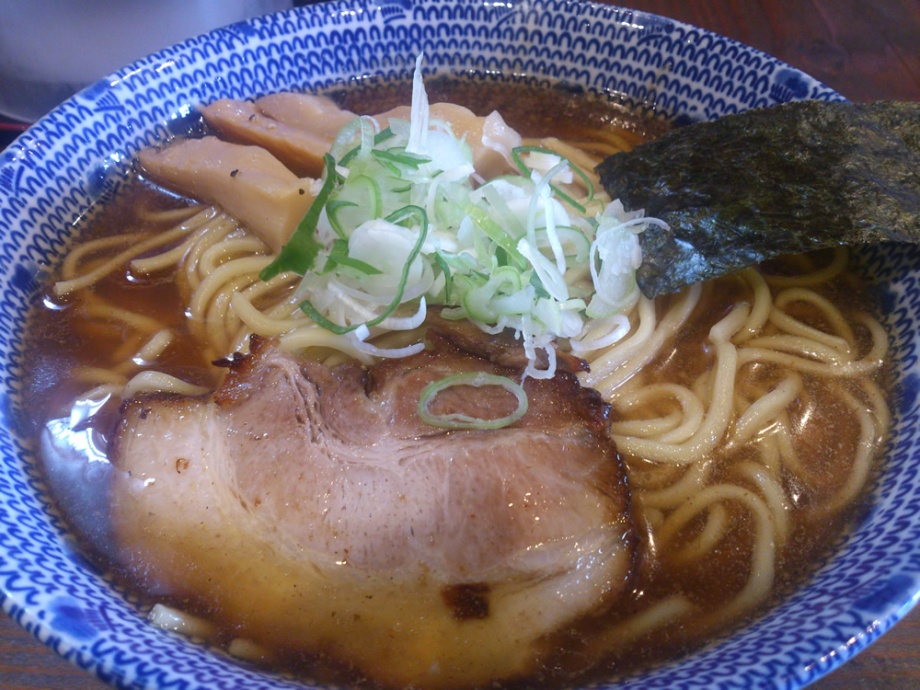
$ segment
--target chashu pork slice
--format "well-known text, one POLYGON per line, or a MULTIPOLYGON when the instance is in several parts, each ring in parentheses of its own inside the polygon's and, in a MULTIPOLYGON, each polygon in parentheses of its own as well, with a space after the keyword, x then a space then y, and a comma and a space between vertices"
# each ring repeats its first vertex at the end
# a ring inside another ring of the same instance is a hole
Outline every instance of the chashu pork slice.
MULTIPOLYGON (((521 373, 460 349, 446 336, 428 333, 432 348, 412 357, 364 368, 350 363, 331 368, 283 353, 271 342, 254 339, 251 354, 234 361, 222 386, 210 397, 150 395, 125 402, 111 453, 119 475, 113 485, 113 522, 128 570, 154 592, 171 600, 188 601, 238 636, 284 653, 325 659, 388 687, 471 687, 533 671, 547 649, 545 636, 580 617, 606 610, 629 582, 637 548, 625 476, 607 432, 607 406, 593 390, 581 388, 573 374, 561 371, 553 380, 526 380, 529 410, 516 424, 499 430, 445 430, 423 424, 415 408, 425 385, 454 373, 477 370, 520 378, 521 373)), ((501 387, 449 387, 431 403, 432 412, 494 417, 508 414, 517 404, 501 387)))

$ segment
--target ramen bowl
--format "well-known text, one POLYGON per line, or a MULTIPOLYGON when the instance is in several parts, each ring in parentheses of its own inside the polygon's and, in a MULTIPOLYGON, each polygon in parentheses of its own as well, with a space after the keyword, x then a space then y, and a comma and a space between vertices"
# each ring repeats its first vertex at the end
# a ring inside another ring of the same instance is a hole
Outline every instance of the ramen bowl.
MULTIPOLYGON (((566 1, 494 3, 483 0, 351 0, 303 8, 235 24, 148 56, 87 88, 50 113, 13 143, 0 157, 0 372, 0 595, 5 612, 61 656, 119 688, 194 688, 242 687, 259 690, 305 687, 301 681, 253 668, 221 652, 157 628, 146 620, 147 610, 86 560, 49 493, 21 419, 27 414, 22 397, 23 330, 28 310, 42 298, 42 286, 73 240, 74 224, 118 185, 137 150, 189 129, 197 104, 225 97, 243 99, 282 90, 325 89, 373 76, 392 78, 411 76, 417 55, 425 54, 424 74, 462 73, 500 82, 515 75, 609 94, 649 114, 686 123, 798 99, 842 100, 841 96, 805 74, 746 46, 677 21, 616 7, 566 1)), ((859 268, 882 295, 897 381, 892 434, 884 465, 870 489, 870 505, 856 528, 845 534, 806 584, 754 620, 688 656, 610 683, 610 687, 643 689, 801 687, 847 661, 902 618, 920 596, 920 457, 917 350, 920 345, 920 254, 909 246, 867 247, 858 253, 859 268)))

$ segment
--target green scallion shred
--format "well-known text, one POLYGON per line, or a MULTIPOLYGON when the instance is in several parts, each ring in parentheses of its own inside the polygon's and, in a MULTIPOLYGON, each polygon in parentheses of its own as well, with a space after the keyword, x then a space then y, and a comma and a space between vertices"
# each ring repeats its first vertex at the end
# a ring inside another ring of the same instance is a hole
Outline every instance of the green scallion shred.
POLYGON ((450 267, 442 252, 435 252, 434 257, 434 261, 441 271, 445 281, 444 292, 444 301, 447 305, 451 303, 452 276, 452 272, 450 267))
POLYGON ((516 265, 523 268, 527 263, 526 259, 521 255, 517 248, 517 240, 496 222, 492 218, 483 208, 470 202, 464 209, 472 221, 480 229, 506 253, 507 263, 516 265))
POLYGON ((366 174, 355 174, 349 176, 347 188, 339 187, 337 197, 328 202, 326 208, 326 215, 332 228, 340 238, 347 239, 353 229, 363 221, 381 217, 383 202, 382 197, 383 193, 377 180, 366 174))
POLYGON ((347 239, 347 232, 343 224, 339 219, 339 211, 346 208, 359 208, 358 204, 354 202, 345 200, 331 200, 327 202, 326 211, 330 224, 340 239, 347 239))
POLYGON ((314 236, 320 215, 335 185, 335 160, 327 153, 324 157, 325 171, 325 180, 319 193, 287 243, 285 243, 276 259, 260 272, 260 278, 266 282, 282 272, 291 271, 303 275, 312 268, 323 246, 314 236))
MULTIPOLYGON (((541 153, 553 156, 567 162, 569 169, 581 179, 587 191, 585 203, 593 202, 595 193, 593 183, 584 171, 565 157, 545 147, 533 146, 521 146, 513 149, 511 153, 512 158, 522 175, 530 176, 531 170, 522 159, 522 155, 528 153, 541 153)), ((586 206, 563 191, 556 185, 551 183, 550 186, 554 193, 563 201, 582 214, 586 213, 586 206)))
MULTIPOLYGON (((529 354, 548 349, 557 339, 576 338, 592 325, 588 321, 629 309, 638 298, 634 266, 641 254, 636 235, 642 220, 610 200, 602 189, 595 190, 589 175, 565 156, 543 146, 514 147, 508 158, 513 171, 484 182, 472 173, 474 161, 470 144, 452 134, 451 125, 432 118, 417 62, 409 121, 394 118, 382 132, 372 118, 358 117, 341 129, 325 159, 321 190, 279 255, 260 275, 265 281, 282 272, 293 271, 304 276, 297 289, 302 309, 316 324, 334 333, 368 337, 371 329, 414 328, 424 316, 423 302, 439 305, 445 319, 471 319, 491 334, 510 327, 529 354), (559 181, 558 172, 568 169, 566 184, 559 181), (532 156, 553 156, 539 164, 532 156)), ((524 376, 552 376, 536 365, 536 354, 531 354, 524 376)))
POLYGON ((384 272, 372 265, 349 256, 348 240, 339 239, 334 241, 332 249, 327 258, 327 262, 322 273, 327 273, 339 266, 351 268, 365 275, 379 275, 384 272))
POLYGON ((309 300, 305 300, 298 306, 320 326, 336 334, 341 335, 351 332, 363 325, 369 328, 379 325, 396 310, 402 301, 403 295, 411 266, 419 254, 427 236, 428 224, 426 211, 419 206, 407 206, 392 213, 385 219, 389 222, 398 224, 414 216, 419 219, 418 236, 404 264, 394 298, 378 316, 361 324, 354 324, 347 326, 335 323, 321 314, 309 300))
POLYGON ((386 127, 377 134, 374 139, 374 144, 379 145, 392 138, 396 135, 395 134, 390 127, 386 127))
POLYGON ((372 155, 382 162, 386 163, 390 163, 416 169, 422 165, 431 161, 430 157, 422 156, 399 149, 373 149, 372 155))

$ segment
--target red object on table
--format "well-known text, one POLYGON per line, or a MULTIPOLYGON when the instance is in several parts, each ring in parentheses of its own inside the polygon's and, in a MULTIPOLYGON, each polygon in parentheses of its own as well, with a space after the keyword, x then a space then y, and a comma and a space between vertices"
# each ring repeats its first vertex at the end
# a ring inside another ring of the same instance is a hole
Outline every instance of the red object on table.
MULTIPOLYGON (((855 101, 890 100, 920 100, 920 0, 663 0, 625 0, 615 3, 681 20, 735 39, 766 52, 806 72, 855 101)), ((810 687, 820 690, 867 689, 901 690, 920 688, 920 606, 892 630, 857 657, 810 687)), ((7 618, 0 615, 0 688, 7 690, 104 690, 108 686, 54 655, 7 618)))

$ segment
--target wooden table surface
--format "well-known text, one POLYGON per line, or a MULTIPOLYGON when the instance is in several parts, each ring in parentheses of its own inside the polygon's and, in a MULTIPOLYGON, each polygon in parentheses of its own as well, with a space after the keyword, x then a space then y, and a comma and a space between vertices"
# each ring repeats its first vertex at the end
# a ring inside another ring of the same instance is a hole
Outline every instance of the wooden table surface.
MULTIPOLYGON (((767 52, 812 75, 851 99, 861 101, 889 99, 920 100, 920 0, 634 0, 615 3, 667 16, 710 29, 767 52)), ((920 606, 891 631, 849 663, 810 686, 819 690, 883 689, 892 690, 920 688, 920 606)), ((102 690, 107 686, 57 657, 4 617, 0 615, 0 690, 102 690)))

